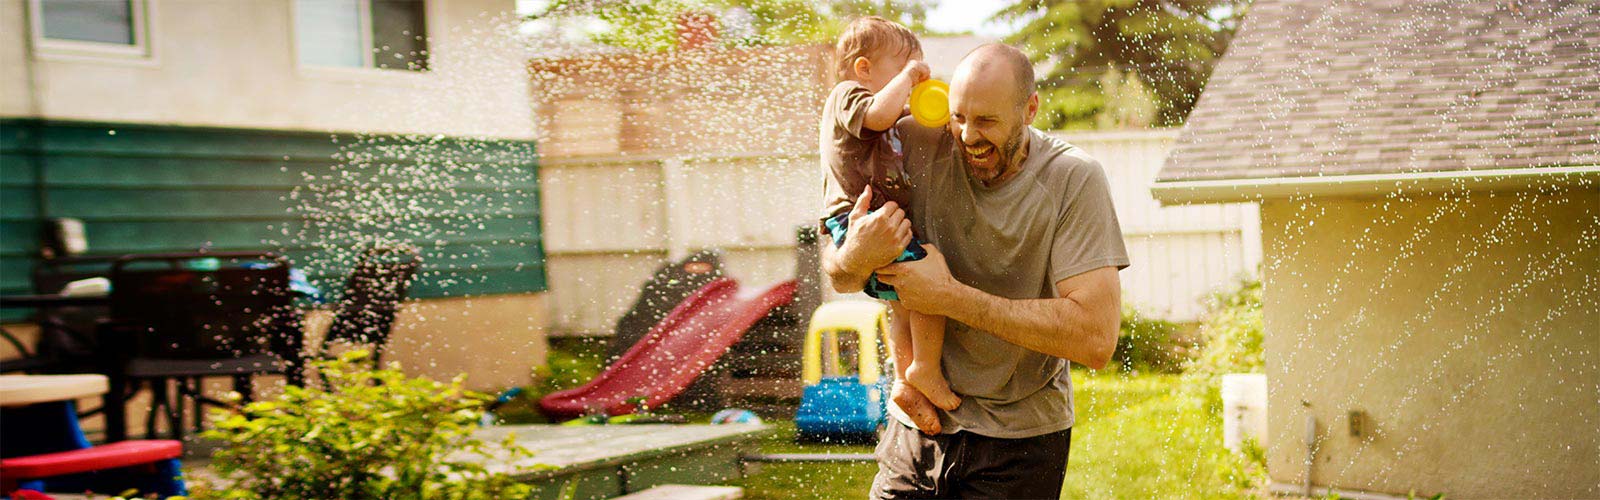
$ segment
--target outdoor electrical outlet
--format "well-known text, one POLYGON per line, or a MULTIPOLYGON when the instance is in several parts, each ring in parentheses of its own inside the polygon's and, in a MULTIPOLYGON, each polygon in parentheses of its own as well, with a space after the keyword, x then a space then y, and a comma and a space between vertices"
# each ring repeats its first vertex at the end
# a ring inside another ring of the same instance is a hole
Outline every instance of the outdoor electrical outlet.
POLYGON ((1364 411, 1358 410, 1353 410, 1348 412, 1348 419, 1350 436, 1358 438, 1363 437, 1367 423, 1367 417, 1364 411))

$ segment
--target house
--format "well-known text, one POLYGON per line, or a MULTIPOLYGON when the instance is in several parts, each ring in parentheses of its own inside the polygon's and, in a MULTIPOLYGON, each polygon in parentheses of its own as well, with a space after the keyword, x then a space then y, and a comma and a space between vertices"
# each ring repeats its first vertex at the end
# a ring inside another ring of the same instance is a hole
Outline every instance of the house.
POLYGON ((1259 201, 1263 259, 1266 375, 1269 381, 1267 466, 1275 490, 1337 489, 1350 495, 1444 494, 1449 498, 1568 498, 1600 496, 1600 403, 1600 282, 1600 91, 1600 3, 1560 1, 1495 2, 1259 0, 1221 62, 1151 191, 1164 204, 1259 201))
POLYGON ((282 250, 328 291, 337 295, 350 262, 335 257, 370 242, 397 241, 421 246, 424 264, 385 355, 413 373, 445 378, 466 372, 470 388, 489 391, 530 382, 532 366, 543 363, 546 301, 531 111, 520 44, 499 34, 497 23, 514 10, 513 0, 321 0, 64 2, 49 0, 0 0, 0 129, 2 134, 0 284, 5 293, 26 293, 41 221, 53 216, 83 219, 91 254, 217 250, 282 250))

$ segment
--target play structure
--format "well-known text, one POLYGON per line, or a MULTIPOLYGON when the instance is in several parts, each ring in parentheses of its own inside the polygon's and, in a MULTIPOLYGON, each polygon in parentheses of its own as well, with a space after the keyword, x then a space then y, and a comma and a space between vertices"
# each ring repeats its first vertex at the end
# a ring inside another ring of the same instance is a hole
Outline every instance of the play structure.
POLYGON ((555 418, 574 418, 593 413, 620 415, 634 412, 641 406, 653 407, 666 403, 685 389, 714 363, 752 326, 777 308, 793 301, 796 283, 788 281, 760 288, 743 287, 731 278, 718 278, 701 288, 676 307, 618 360, 588 383, 577 388, 550 394, 540 400, 540 409, 548 416, 555 418))
POLYGON ((633 306, 619 320, 611 345, 612 363, 584 386, 549 394, 538 402, 546 417, 559 420, 582 419, 570 423, 619 423, 618 417, 671 402, 673 408, 717 410, 727 398, 801 400, 796 416, 799 439, 825 441, 870 439, 885 420, 885 388, 880 376, 885 352, 881 339, 887 330, 887 307, 870 300, 847 300, 821 304, 815 230, 807 228, 798 232, 796 279, 759 287, 744 286, 726 275, 718 251, 704 251, 660 267, 645 285, 633 306))
POLYGON ((610 366, 584 386, 547 395, 538 403, 545 416, 559 420, 598 415, 614 416, 633 412, 640 402, 651 408, 668 402, 673 408, 715 411, 728 399, 792 400, 801 397, 801 359, 806 323, 820 302, 819 267, 815 228, 803 228, 797 232, 796 279, 767 286, 753 287, 738 282, 727 275, 719 251, 708 249, 660 266, 642 288, 631 308, 620 318, 610 341, 610 366))

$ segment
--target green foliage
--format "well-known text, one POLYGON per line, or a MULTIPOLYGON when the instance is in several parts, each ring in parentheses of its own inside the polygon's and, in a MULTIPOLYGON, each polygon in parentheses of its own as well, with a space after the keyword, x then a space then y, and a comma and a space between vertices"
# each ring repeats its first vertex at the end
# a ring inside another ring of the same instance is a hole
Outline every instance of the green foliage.
POLYGON ((1006 39, 1049 68, 1039 75, 1041 109, 1034 125, 1044 129, 1087 128, 1105 124, 1097 118, 1104 113, 1125 113, 1129 106, 1137 106, 1138 94, 1147 92, 1155 107, 1154 126, 1179 126, 1191 111, 1214 66, 1226 50, 1248 6, 1248 0, 1030 0, 1018 2, 996 14, 998 20, 1024 23, 1017 33, 1006 39), (1143 86, 1130 86, 1126 75, 1134 75, 1143 86))
POLYGON ((590 34, 591 41, 634 50, 657 52, 671 50, 677 46, 676 18, 686 12, 708 13, 718 18, 720 45, 731 47, 817 43, 831 43, 845 25, 856 17, 875 15, 898 21, 919 32, 923 31, 926 14, 934 2, 930 0, 834 0, 821 2, 809 0, 555 0, 542 12, 532 14, 531 19, 564 18, 585 18, 601 21, 603 26, 590 34))
POLYGON ((1253 498, 1265 479, 1265 469, 1247 455, 1233 453, 1222 446, 1222 419, 1219 412, 1209 410, 1200 400, 1182 389, 1182 378, 1169 375, 1126 376, 1113 374, 1092 376, 1080 372, 1074 379, 1077 422, 1074 426, 1071 459, 1062 498, 1253 498))
POLYGON ((1185 370, 1191 387, 1202 392, 1206 401, 1220 409, 1220 376, 1230 373, 1261 373, 1264 365, 1262 343, 1264 339, 1262 296, 1262 284, 1256 280, 1246 280, 1233 290, 1214 295, 1205 319, 1200 327, 1201 347, 1199 353, 1185 370))
POLYGON ((1127 372, 1147 372, 1176 373, 1182 370, 1191 350, 1190 343, 1182 336, 1182 327, 1176 323, 1143 315, 1131 307, 1125 306, 1122 312, 1121 328, 1112 362, 1121 370, 1127 372))
POLYGON ((215 455, 214 466, 229 486, 215 495, 229 499, 481 499, 524 497, 532 493, 530 486, 515 483, 509 476, 488 471, 481 462, 502 463, 531 454, 510 440, 492 446, 474 437, 487 396, 462 389, 463 375, 446 384, 423 378, 407 378, 394 363, 382 370, 362 370, 366 351, 352 351, 335 360, 312 363, 328 380, 327 390, 289 386, 277 400, 250 403, 236 412, 219 411, 216 426, 205 437, 224 441, 227 446, 215 455))

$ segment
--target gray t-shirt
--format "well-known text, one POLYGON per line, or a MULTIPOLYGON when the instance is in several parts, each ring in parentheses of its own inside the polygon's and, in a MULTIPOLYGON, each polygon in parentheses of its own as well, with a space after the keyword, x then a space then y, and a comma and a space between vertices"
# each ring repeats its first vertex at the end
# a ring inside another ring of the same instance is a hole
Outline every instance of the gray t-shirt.
MULTIPOLYGON (((1129 262, 1105 175, 1099 163, 1080 149, 1029 127, 1029 153, 1019 174, 995 187, 986 187, 968 176, 956 141, 946 130, 923 127, 905 118, 898 125, 904 145, 912 195, 911 217, 915 231, 942 251, 956 280, 993 295, 1014 299, 1057 298, 1056 282, 1100 267, 1126 268, 1129 262)), ((1069 361, 1014 345, 991 334, 950 319, 947 326, 942 363, 951 388, 964 398, 957 411, 941 414, 943 432, 967 431, 1000 439, 1030 437, 1068 429, 1075 424, 1069 361)), ((910 426, 911 420, 891 403, 890 414, 910 426)))

